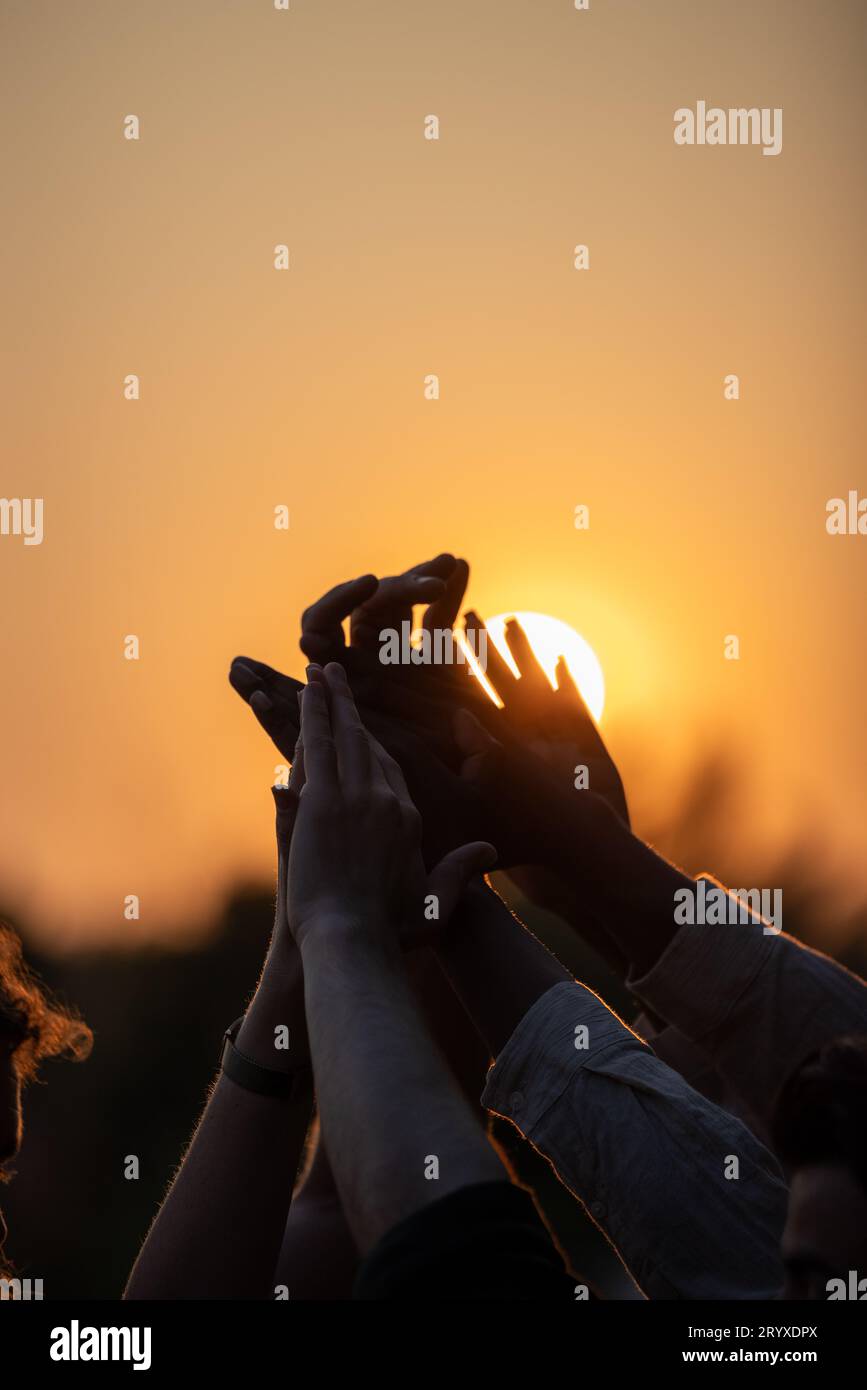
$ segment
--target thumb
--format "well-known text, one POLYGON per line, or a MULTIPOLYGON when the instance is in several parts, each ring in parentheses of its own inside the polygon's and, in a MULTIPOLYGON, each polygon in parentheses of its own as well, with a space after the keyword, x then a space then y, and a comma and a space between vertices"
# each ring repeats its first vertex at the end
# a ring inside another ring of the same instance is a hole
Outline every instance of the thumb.
POLYGON ((276 924, 282 931, 287 919, 288 887, 288 865, 290 844, 298 808, 298 795, 290 788, 279 784, 272 787, 276 813, 277 867, 277 883, 276 924))
POLYGON ((288 855, 299 803, 298 793, 290 786, 277 784, 271 787, 276 813, 276 835, 279 857, 288 857, 288 855))
POLYGON ((447 923, 471 879, 476 875, 490 870, 495 866, 498 857, 496 849, 490 843, 481 841, 467 844, 449 852, 435 867, 428 876, 427 889, 428 896, 434 895, 438 901, 438 913, 437 924, 439 930, 447 923))

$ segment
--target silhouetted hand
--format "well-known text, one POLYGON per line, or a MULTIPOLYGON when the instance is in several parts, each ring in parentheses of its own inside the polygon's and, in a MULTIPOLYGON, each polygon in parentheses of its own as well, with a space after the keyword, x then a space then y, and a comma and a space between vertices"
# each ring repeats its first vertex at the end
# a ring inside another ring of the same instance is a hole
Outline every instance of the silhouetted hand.
MULTIPOLYGON (((411 798, 422 816, 424 860, 432 866, 448 851, 470 840, 487 840, 497 844, 501 864, 524 862, 526 856, 522 847, 520 822, 499 822, 473 786, 459 774, 463 756, 450 734, 449 739, 450 758, 448 762, 437 752, 430 738, 392 715, 363 707, 360 712, 368 730, 398 763, 404 774, 411 798)), ((248 657, 234 659, 229 675, 231 685, 248 705, 285 760, 292 762, 300 730, 299 693, 305 688, 300 682, 248 657)), ((443 717, 453 718, 451 704, 443 704, 443 717)))
POLYGON ((429 630, 453 626, 465 591, 469 572, 468 563, 444 552, 431 560, 416 565, 399 575, 379 579, 373 574, 337 585, 304 611, 302 618, 301 649, 311 661, 346 660, 346 646, 342 623, 349 617, 352 657, 364 652, 377 656, 381 630, 385 628, 400 629, 402 622, 412 623, 414 606, 427 605, 422 625, 429 630))
POLYGON ((394 716, 432 740, 440 756, 453 767, 452 722, 455 706, 468 707, 501 742, 523 744, 573 783, 578 766, 587 766, 589 785, 629 824, 628 811, 621 778, 563 658, 557 665, 557 690, 552 688, 517 619, 507 624, 506 639, 521 676, 517 678, 488 638, 479 616, 471 611, 464 616, 467 636, 475 651, 485 639, 488 679, 505 707, 498 711, 466 664, 384 666, 379 659, 381 631, 412 622, 413 605, 428 604, 421 626, 429 631, 453 628, 467 584, 470 567, 446 552, 399 575, 379 580, 371 574, 335 587, 306 610, 302 618, 301 648, 312 660, 335 659, 343 663, 356 698, 367 709, 394 716), (350 645, 345 645, 343 622, 349 617, 350 645))
POLYGON ((604 852, 604 843, 613 838, 619 843, 630 833, 605 798, 589 789, 577 790, 536 754, 516 743, 501 744, 469 710, 457 710, 454 720, 455 739, 462 756, 461 776, 487 809, 491 824, 504 826, 514 822, 520 826, 520 844, 525 856, 519 863, 544 867, 578 881, 590 875, 595 882, 603 877, 609 863, 604 852))
POLYGON ((241 656, 233 659, 229 673, 230 684, 250 707, 257 719, 287 763, 291 766, 300 732, 299 696, 305 687, 302 683, 252 658, 241 656))
POLYGON ((492 866, 497 854, 488 842, 465 844, 451 851, 427 875, 421 853, 422 822, 399 766, 364 727, 341 665, 330 663, 324 668, 312 665, 301 702, 301 729, 304 751, 305 782, 298 804, 289 852, 287 887, 287 918, 291 932, 301 948, 309 933, 337 931, 379 941, 385 948, 399 940, 407 947, 426 943, 444 928, 471 877, 492 866), (432 897, 437 903, 435 918, 426 912, 432 897))
POLYGON ((425 633, 452 632, 467 585, 469 564, 445 552, 402 573, 380 579, 371 574, 336 586, 303 612, 300 648, 313 661, 337 660, 344 666, 351 688, 360 703, 419 727, 437 741, 441 752, 451 741, 451 722, 454 700, 480 710, 490 702, 463 662, 422 664, 410 661, 395 665, 382 662, 382 631, 401 633, 403 623, 411 633, 414 607, 426 605, 420 626, 425 633), (345 639, 343 624, 349 619, 349 644, 345 639))
MULTIPOLYGON (((557 689, 553 688, 537 660, 524 630, 516 618, 507 623, 505 633, 507 645, 520 673, 517 678, 489 639, 487 643, 487 678, 503 702, 504 710, 494 713, 484 711, 483 723, 501 740, 520 740, 563 778, 566 786, 572 786, 579 766, 588 768, 588 788, 603 798, 628 826, 629 816, 622 780, 563 657, 559 659, 556 671, 557 689)), ((466 629, 478 643, 484 625, 475 612, 469 610, 465 616, 466 629)))
MULTIPOLYGON (((445 553, 398 575, 379 580, 372 574, 336 586, 305 611, 302 620, 301 648, 315 662, 336 658, 342 663, 366 724, 402 767, 412 796, 423 816, 425 861, 431 863, 460 842, 486 836, 484 808, 458 774, 461 761, 451 729, 456 697, 473 709, 491 703, 474 680, 469 690, 464 667, 388 666, 379 660, 381 630, 412 621, 413 605, 428 604, 422 622, 428 632, 453 626, 467 583, 468 565, 445 553), (347 646, 342 625, 349 618, 351 642, 347 646)), ((303 684, 252 658, 240 657, 234 659, 229 676, 232 686, 247 703, 284 758, 291 762, 299 729, 298 697, 303 684)), ((503 844, 512 863, 518 852, 513 832, 503 844)))
MULTIPOLYGON (((429 631, 453 626, 467 582, 467 563, 444 553, 399 575, 380 580, 371 574, 337 586, 304 611, 300 645, 312 659, 340 658, 365 723, 402 768, 425 827, 425 857, 428 864, 465 839, 493 838, 503 867, 531 864, 525 831, 526 809, 504 818, 459 776, 462 758, 454 740, 453 717, 458 706, 472 712, 510 749, 530 748, 555 771, 572 794, 575 765, 584 761, 589 769, 591 786, 627 818, 620 779, 590 716, 563 663, 560 689, 553 691, 518 624, 510 627, 509 640, 524 676, 519 681, 488 642, 488 673, 506 706, 498 711, 467 666, 385 665, 379 660, 381 630, 412 621, 413 605, 428 603, 422 625, 429 631), (347 646, 342 625, 349 618, 350 642, 347 646)), ((242 656, 234 660, 229 679, 287 760, 291 760, 299 725, 297 702, 301 684, 260 662, 242 656)), ((543 905, 554 905, 538 871, 533 885, 523 871, 515 875, 521 887, 543 905)), ((466 626, 474 634, 482 627, 473 613, 466 626)))

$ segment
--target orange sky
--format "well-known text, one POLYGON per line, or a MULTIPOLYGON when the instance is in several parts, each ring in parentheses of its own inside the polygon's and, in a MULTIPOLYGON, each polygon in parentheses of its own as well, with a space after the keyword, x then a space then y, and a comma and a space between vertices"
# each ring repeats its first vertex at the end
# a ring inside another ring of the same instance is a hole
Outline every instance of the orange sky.
POLYGON ((598 652, 608 684, 604 727, 614 749, 643 743, 656 777, 636 798, 665 803, 698 749, 746 748, 752 770, 743 816, 761 844, 808 820, 823 825, 841 883, 864 883, 864 608, 867 538, 827 536, 825 502, 867 484, 863 459, 865 9, 859 2, 602 3, 578 13, 567 3, 331 3, 149 3, 84 2, 73 6, 6 3, 0 23, 6 200, 2 495, 45 498, 44 544, 0 535, 4 693, 0 901, 55 943, 159 934, 202 917, 235 877, 271 873, 270 781, 277 758, 224 679, 231 655, 243 650, 299 675, 298 614, 324 587, 367 570, 387 573, 446 548, 472 560, 471 602, 481 612, 536 609, 573 623, 598 652), (697 102, 784 108, 783 153, 766 159, 756 147, 678 148, 672 138, 674 110, 697 102), (142 922, 123 921, 125 894, 141 895, 142 922), (741 661, 722 660, 726 633, 740 635, 741 661), (740 374, 741 400, 723 400, 723 376, 740 374), (141 661, 123 660, 124 634, 140 636, 141 661), (290 271, 272 269, 273 246, 290 245, 290 271), (572 247, 590 245, 590 271, 573 270, 572 247), (142 400, 123 400, 126 374, 140 374, 142 400), (141 140, 121 138, 126 114, 141 117, 141 140), (273 530, 273 507, 290 507, 289 533, 273 530), (441 399, 423 399, 426 374, 440 375, 441 399), (590 531, 573 529, 576 504, 590 506, 590 531), (422 138, 428 113, 441 119, 440 141, 422 138))

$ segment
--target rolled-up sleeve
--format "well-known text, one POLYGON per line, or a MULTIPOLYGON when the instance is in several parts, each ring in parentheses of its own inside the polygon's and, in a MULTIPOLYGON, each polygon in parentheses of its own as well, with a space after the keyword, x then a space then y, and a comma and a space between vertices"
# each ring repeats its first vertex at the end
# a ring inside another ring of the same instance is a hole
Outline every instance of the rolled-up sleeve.
POLYGON ((867 1032, 867 988, 862 980, 821 953, 805 946, 783 933, 769 933, 758 915, 750 922, 719 925, 682 925, 654 967, 642 977, 628 979, 628 985, 642 1002, 703 1050, 744 1111, 766 1132, 773 1104, 784 1079, 812 1051, 842 1034, 867 1032))
POLYGON ((651 1298, 756 1299, 778 1296, 782 1280, 779 1244, 785 1218, 787 1191, 775 1159, 739 1121, 692 1090, 590 990, 572 981, 553 986, 526 1014, 489 1073, 481 1101, 488 1109, 509 1119, 551 1161, 562 1181, 580 1200, 617 1249, 641 1289, 651 1298))

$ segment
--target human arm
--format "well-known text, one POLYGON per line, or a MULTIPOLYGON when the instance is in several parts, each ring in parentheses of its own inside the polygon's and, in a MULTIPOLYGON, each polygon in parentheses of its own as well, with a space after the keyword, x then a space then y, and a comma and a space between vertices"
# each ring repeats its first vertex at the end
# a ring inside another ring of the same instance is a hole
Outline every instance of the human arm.
POLYGON ((285 926, 285 812, 278 811, 278 907, 274 932, 260 980, 235 1042, 240 1052, 267 1069, 292 1072, 298 1080, 290 1098, 253 1093, 220 1071, 189 1147, 136 1260, 124 1295, 125 1299, 273 1298, 274 1271, 312 1108, 312 1101, 300 955, 285 926), (275 1029, 288 1029, 289 1050, 275 1047, 275 1029))
POLYGON ((574 982, 558 984, 530 1010, 496 1061, 482 1099, 490 1109, 510 1120, 551 1161, 561 1180, 584 1204, 616 1248, 639 1285, 649 1298, 771 1298, 783 1285, 779 1248, 788 1195, 777 1162, 742 1123, 692 1090, 679 1074, 669 1069, 593 992, 574 982))
POLYGON ((597 922, 623 961, 632 963, 633 970, 644 970, 657 960, 677 930, 675 893, 694 886, 693 881, 636 836, 604 797, 590 789, 575 789, 537 755, 510 743, 503 745, 469 711, 458 710, 454 723, 456 741, 462 754, 461 779, 467 782, 495 828, 502 823, 516 825, 526 862, 538 866, 559 880, 562 892, 575 902, 571 924, 583 934, 586 922, 597 922))
POLYGON ((307 779, 290 855, 288 917, 303 958, 308 1024, 323 1134, 343 1209, 359 1250, 366 1253, 385 1232, 422 1207, 465 1185, 506 1178, 502 1167, 421 1020, 401 955, 399 930, 416 934, 423 921, 425 900, 433 891, 439 899, 440 920, 445 920, 471 872, 492 860, 490 845, 466 846, 427 879, 419 851, 420 824, 396 765, 381 750, 374 752, 359 719, 341 668, 331 665, 304 690, 302 720, 307 779), (436 1158, 440 1177, 435 1183, 424 1174, 428 1157, 436 1158), (421 1095, 426 1106, 421 1121, 417 1101, 421 1095))
POLYGON ((292 1301, 345 1301, 350 1299, 359 1263, 358 1251, 348 1226, 322 1138, 321 1127, 316 1120, 311 1133, 313 1151, 307 1170, 293 1197, 286 1223, 274 1276, 274 1285, 292 1301))
POLYGON ((556 984, 572 979, 568 972, 512 912, 493 889, 480 882, 469 885, 452 918, 435 946, 444 973, 488 1046, 492 1057, 498 1056, 528 1010, 556 984))
POLYGON ((771 1108, 784 1078, 806 1055, 842 1032, 863 1031, 867 1025, 867 985, 821 952, 810 949, 780 931, 781 922, 769 925, 706 875, 704 885, 684 874, 636 837, 606 801, 589 790, 571 791, 530 753, 501 745, 471 715, 461 713, 455 726, 466 757, 464 768, 484 801, 523 821, 525 841, 570 906, 562 915, 590 941, 598 922, 626 964, 625 981, 658 1022, 670 1025, 673 1064, 685 1056, 694 1069, 702 1055, 726 1089, 726 1096, 764 1137, 768 1134, 771 1108), (683 924, 677 904, 694 899, 703 885, 726 900, 726 921, 683 924))
POLYGON ((739 1121, 705 1100, 664 1064, 596 995, 576 982, 489 888, 470 887, 437 949, 454 987, 497 1057, 482 1096, 487 1107, 509 1119, 551 1161, 562 1182, 580 1199, 617 1248, 628 1268, 649 1297, 771 1297, 780 1280, 778 1245, 785 1209, 785 1191, 776 1163, 739 1121), (726 1177, 726 1156, 738 1159, 738 1182, 726 1177), (691 1205, 683 1195, 692 1189, 696 1197, 691 1205))
MULTIPOLYGON (((311 1162, 290 1207, 274 1283, 285 1286, 292 1299, 350 1299, 360 1260, 342 1208, 321 1131, 317 1123, 311 1162)), ((437 1045, 469 1102, 477 1124, 484 1126, 487 1118, 479 1099, 491 1056, 453 991, 431 948, 422 947, 405 954, 405 961, 419 1009, 437 1045)))

